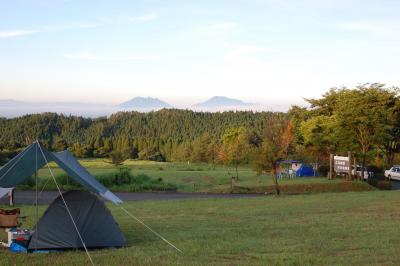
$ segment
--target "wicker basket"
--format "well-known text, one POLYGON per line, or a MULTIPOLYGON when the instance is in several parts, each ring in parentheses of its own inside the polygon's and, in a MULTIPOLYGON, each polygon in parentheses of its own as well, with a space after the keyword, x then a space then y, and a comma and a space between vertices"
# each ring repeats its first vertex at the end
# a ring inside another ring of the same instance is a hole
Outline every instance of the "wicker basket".
POLYGON ((17 227, 18 225, 18 219, 20 212, 20 210, 18 209, 8 211, 2 210, 0 208, 0 227, 4 228, 17 227))

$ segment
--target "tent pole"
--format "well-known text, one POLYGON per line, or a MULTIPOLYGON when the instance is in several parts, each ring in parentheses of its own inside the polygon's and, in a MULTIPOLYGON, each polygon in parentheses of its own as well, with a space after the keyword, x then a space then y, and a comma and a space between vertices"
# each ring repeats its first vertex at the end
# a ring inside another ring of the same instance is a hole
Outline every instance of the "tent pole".
POLYGON ((56 186, 62 200, 70 217, 73 224, 78 235, 83 246, 90 261, 93 266, 94 264, 94 263, 92 259, 84 241, 82 237, 74 220, 66 201, 65 200, 58 184, 50 167, 46 157, 39 143, 38 144, 38 145, 45 161, 53 180, 56 186))
MULTIPOLYGON (((39 230, 38 229, 38 159, 37 155, 38 151, 38 141, 36 141, 35 156, 35 179, 36 191, 35 196, 36 214, 36 229, 37 233, 39 230)), ((36 244, 35 246, 35 250, 37 250, 36 244)), ((36 235, 37 239, 38 237, 38 233, 36 235)), ((37 241, 36 242, 37 244, 37 241)))

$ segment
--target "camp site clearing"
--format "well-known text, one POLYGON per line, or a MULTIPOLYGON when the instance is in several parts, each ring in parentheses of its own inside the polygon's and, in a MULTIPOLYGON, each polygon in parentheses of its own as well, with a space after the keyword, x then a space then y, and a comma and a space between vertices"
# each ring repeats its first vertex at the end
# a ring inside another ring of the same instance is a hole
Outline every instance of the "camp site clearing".
POLYGON ((14 187, 33 174, 41 167, 48 167, 52 180, 58 184, 49 164, 50 159, 56 163, 76 181, 89 191, 70 191, 62 194, 50 205, 26 205, 16 206, 26 218, 23 222, 23 228, 34 228, 26 246, 21 240, 13 241, 10 248, 15 254, 6 249, 0 249, 1 264, 30 265, 190 265, 282 264, 286 265, 357 264, 398 264, 400 259, 396 257, 399 235, 396 228, 400 208, 397 191, 379 191, 371 187, 368 191, 333 193, 317 193, 309 195, 298 195, 284 194, 278 197, 272 194, 251 198, 221 199, 192 199, 160 201, 123 202, 118 196, 106 188, 92 175, 68 152, 50 152, 41 147, 40 143, 35 142, 0 169, 2 187, 14 187), (20 252, 24 246, 26 252, 20 252), (103 200, 109 201, 105 206, 103 200))
MULTIPOLYGON (((264 265, 268 264, 289 265, 321 265, 325 264, 348 265, 399 265, 398 247, 400 246, 400 234, 398 225, 400 216, 400 191, 375 191, 368 192, 329 193, 310 195, 232 199, 213 199, 130 202, 126 204, 126 208, 144 221, 183 251, 182 255, 166 244, 137 223, 133 223, 116 205, 107 204, 119 225, 128 242, 127 248, 94 250, 90 251, 95 265, 203 265, 208 264, 231 265, 264 265)), ((45 254, 12 254, 8 250, 0 249, 1 265, 79 265, 89 264, 85 251, 75 251, 45 254)), ((19 206, 24 214, 28 216, 26 226, 32 226, 34 222, 35 206, 19 206)), ((44 211, 47 206, 40 206, 40 213, 44 211)))

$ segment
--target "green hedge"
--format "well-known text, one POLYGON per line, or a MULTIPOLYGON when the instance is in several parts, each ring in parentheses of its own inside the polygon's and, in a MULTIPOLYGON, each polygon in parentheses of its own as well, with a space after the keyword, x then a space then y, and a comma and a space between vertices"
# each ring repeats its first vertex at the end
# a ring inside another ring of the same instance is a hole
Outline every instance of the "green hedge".
MULTIPOLYGON (((132 175, 128 168, 121 168, 110 173, 97 175, 96 179, 106 187, 114 191, 140 192, 149 191, 168 191, 175 190, 178 188, 173 184, 163 182, 163 178, 153 179, 144 174, 140 174, 136 176, 132 175)), ((65 174, 59 174, 56 178, 57 183, 62 190, 79 189, 83 187, 65 174)), ((46 190, 56 190, 57 188, 52 178, 39 178, 38 186, 39 190, 45 189, 46 190)), ((35 177, 29 177, 21 184, 17 186, 18 189, 27 190, 34 190, 36 187, 35 177)))

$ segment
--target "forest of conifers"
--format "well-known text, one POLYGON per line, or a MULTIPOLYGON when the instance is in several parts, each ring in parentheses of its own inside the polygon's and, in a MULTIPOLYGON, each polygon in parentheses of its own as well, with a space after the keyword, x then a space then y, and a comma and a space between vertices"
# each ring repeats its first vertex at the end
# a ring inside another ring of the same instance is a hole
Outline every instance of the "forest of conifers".
POLYGON ((2 163, 22 149, 31 142, 37 139, 48 149, 56 151, 68 149, 76 156, 81 158, 96 157, 109 157, 116 153, 123 158, 163 161, 182 161, 220 163, 234 165, 252 163, 264 171, 273 167, 276 161, 282 159, 300 159, 311 163, 326 164, 330 153, 345 154, 349 151, 353 152, 359 163, 373 165, 379 168, 386 167, 396 162, 400 147, 400 101, 397 88, 388 88, 381 84, 365 84, 354 88, 331 89, 320 98, 308 99, 309 107, 292 106, 288 113, 237 111, 209 113, 186 110, 168 109, 148 113, 130 112, 120 112, 107 117, 94 119, 61 115, 52 113, 34 114, 12 119, 0 118, 0 158, 2 163))
POLYGON ((164 109, 159 111, 146 113, 132 112, 122 112, 114 114, 107 118, 100 118, 94 119, 71 116, 60 115, 53 113, 34 114, 12 119, 0 119, 0 148, 4 151, 17 151, 25 147, 29 141, 40 140, 43 145, 52 150, 62 150, 69 148, 77 157, 108 157, 111 151, 118 151, 128 158, 133 158, 165 160, 191 160, 200 161, 205 158, 193 158, 192 145, 207 146, 211 143, 218 143, 227 129, 244 127, 254 134, 261 134, 265 127, 265 123, 268 117, 273 116, 285 117, 287 114, 263 112, 256 113, 250 112, 229 112, 217 113, 195 112, 186 110, 164 109))

